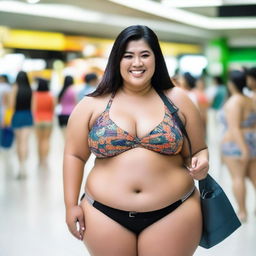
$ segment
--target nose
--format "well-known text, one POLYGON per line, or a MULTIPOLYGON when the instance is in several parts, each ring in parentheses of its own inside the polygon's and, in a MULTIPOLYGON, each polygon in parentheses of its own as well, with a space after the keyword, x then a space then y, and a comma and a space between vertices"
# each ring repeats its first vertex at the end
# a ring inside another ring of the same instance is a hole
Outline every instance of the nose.
POLYGON ((134 57, 133 66, 138 67, 138 66, 142 66, 143 65, 142 62, 141 58, 138 56, 136 57, 134 57))

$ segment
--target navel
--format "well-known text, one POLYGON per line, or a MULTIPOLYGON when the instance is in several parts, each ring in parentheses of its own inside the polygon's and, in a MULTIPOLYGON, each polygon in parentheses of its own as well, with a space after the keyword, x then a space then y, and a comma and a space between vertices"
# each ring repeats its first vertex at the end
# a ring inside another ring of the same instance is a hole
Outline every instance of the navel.
POLYGON ((134 189, 134 193, 138 194, 142 192, 141 191, 140 189, 134 189))

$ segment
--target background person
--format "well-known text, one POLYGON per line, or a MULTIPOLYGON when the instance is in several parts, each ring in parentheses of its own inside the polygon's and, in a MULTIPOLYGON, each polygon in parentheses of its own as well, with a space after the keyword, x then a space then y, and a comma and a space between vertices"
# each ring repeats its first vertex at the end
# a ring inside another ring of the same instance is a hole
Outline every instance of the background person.
POLYGON ((179 84, 180 88, 182 88, 187 94, 194 104, 198 107, 198 100, 193 90, 195 88, 196 84, 196 78, 189 73, 190 72, 185 72, 179 76, 179 84))
POLYGON ((248 88, 253 92, 252 96, 254 100, 255 103, 256 101, 256 67, 251 67, 253 68, 247 69, 246 74, 246 80, 248 88))
POLYGON ((19 168, 17 177, 21 178, 25 177, 26 173, 26 166, 25 166, 28 155, 28 145, 29 135, 33 126, 33 120, 31 107, 32 95, 32 91, 28 77, 26 72, 20 71, 17 75, 15 84, 12 89, 11 96, 11 105, 14 112, 12 119, 12 127, 15 132, 16 145, 18 158, 19 162, 19 168))
POLYGON ((96 88, 98 84, 99 80, 97 74, 93 72, 94 73, 89 73, 85 75, 84 80, 85 83, 83 87, 78 93, 78 101, 80 101, 84 96, 93 92, 96 88))
POLYGON ((221 109, 222 108, 224 104, 227 99, 228 95, 228 91, 227 87, 224 83, 222 78, 219 76, 215 76, 211 79, 213 80, 213 85, 215 88, 215 92, 211 100, 211 108, 217 111, 221 109))
POLYGON ((73 77, 68 75, 64 79, 64 83, 62 88, 58 96, 58 103, 60 104, 61 110, 58 116, 58 119, 59 125, 61 128, 64 136, 65 136, 65 132, 69 117, 76 104, 76 94, 73 84, 74 86, 74 82, 73 77))
POLYGON ((224 106, 220 116, 222 122, 225 128, 221 148, 223 160, 231 174, 233 190, 238 206, 238 215, 241 221, 243 222, 247 220, 246 193, 246 186, 245 179, 248 174, 250 176, 254 186, 256 189, 256 177, 255 173, 256 167, 256 106, 251 98, 243 95, 243 90, 246 85, 246 78, 244 72, 235 70, 230 73, 228 83, 228 88, 231 95, 224 106))
POLYGON ((207 127, 207 118, 209 105, 209 101, 206 94, 205 87, 205 81, 204 77, 199 77, 201 78, 196 79, 195 86, 192 90, 192 91, 195 95, 197 100, 199 111, 201 115, 202 120, 204 125, 205 131, 207 127))
POLYGON ((48 166, 47 162, 47 158, 49 153, 50 145, 50 137, 52 132, 54 112, 54 108, 55 104, 53 95, 49 90, 49 81, 38 77, 37 82, 38 80, 37 90, 33 94, 32 106, 34 118, 36 134, 37 138, 38 147, 39 167, 45 168, 48 166))
POLYGON ((2 143, 2 136, 3 130, 6 126, 10 126, 10 121, 12 113, 11 112, 9 98, 10 100, 10 95, 11 87, 8 81, 8 79, 6 75, 0 75, 0 143, 1 141, 0 146, 2 143))

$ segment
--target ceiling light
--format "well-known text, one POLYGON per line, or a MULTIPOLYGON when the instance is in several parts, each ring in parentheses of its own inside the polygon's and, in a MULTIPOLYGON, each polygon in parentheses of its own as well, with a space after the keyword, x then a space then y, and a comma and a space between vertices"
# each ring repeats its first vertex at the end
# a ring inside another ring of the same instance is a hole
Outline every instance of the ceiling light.
POLYGON ((35 4, 40 2, 40 0, 27 0, 27 2, 31 4, 35 4))
POLYGON ((237 29, 256 29, 256 18, 252 17, 252 18, 243 17, 239 18, 222 18, 208 17, 198 14, 181 9, 177 8, 170 7, 160 4, 162 3, 155 2, 148 0, 143 0, 137 1, 136 6, 132 1, 126 0, 107 0, 112 2, 134 9, 147 13, 174 21, 193 26, 209 30, 214 30, 237 29))
POLYGON ((161 3, 170 7, 181 8, 200 7, 209 7, 231 5, 240 5, 255 4, 255 0, 178 0, 180 1, 174 0, 161 0, 161 3))
POLYGON ((187 7, 197 7, 216 6, 220 6, 223 4, 223 0, 187 0, 178 0, 180 1, 172 0, 162 0, 161 3, 170 7, 182 8, 187 7))

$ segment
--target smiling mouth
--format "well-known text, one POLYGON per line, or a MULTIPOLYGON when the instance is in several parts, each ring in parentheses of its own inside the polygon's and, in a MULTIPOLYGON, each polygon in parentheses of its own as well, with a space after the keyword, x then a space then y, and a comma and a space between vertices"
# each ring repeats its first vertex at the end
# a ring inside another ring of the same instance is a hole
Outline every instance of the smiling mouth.
POLYGON ((146 70, 131 70, 130 73, 137 75, 143 74, 145 71, 146 70))

